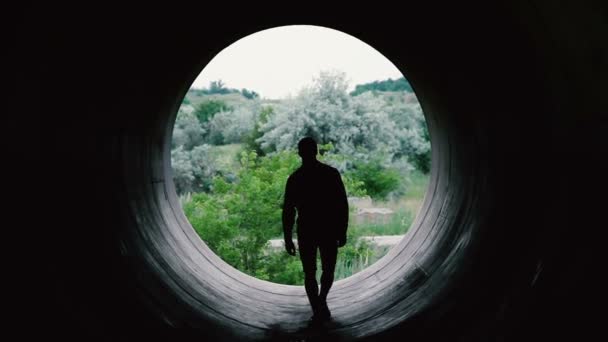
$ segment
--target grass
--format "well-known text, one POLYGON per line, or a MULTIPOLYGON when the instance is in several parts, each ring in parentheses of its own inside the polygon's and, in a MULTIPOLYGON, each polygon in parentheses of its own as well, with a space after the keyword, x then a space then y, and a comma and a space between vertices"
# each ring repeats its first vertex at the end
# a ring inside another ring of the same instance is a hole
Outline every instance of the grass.
POLYGON ((369 249, 366 255, 359 256, 355 258, 344 258, 339 256, 337 261, 334 276, 336 280, 343 279, 361 271, 376 262, 386 254, 390 248, 386 247, 380 247, 382 248, 369 249))
POLYGON ((243 148, 242 144, 229 144, 227 145, 222 145, 212 146, 210 152, 211 157, 216 168, 224 173, 230 173, 234 172, 240 168, 239 155, 243 148))
POLYGON ((393 200, 383 203, 387 207, 396 211, 401 208, 404 208, 410 211, 415 215, 421 207, 429 181, 429 175, 426 175, 419 171, 412 171, 409 175, 405 182, 405 195, 395 200, 393 200))
POLYGON ((398 209, 393 216, 388 224, 366 224, 354 225, 350 228, 357 231, 357 235, 364 236, 398 235, 403 235, 408 231, 414 218, 412 211, 405 209, 398 209))
POLYGON ((405 184, 406 190, 404 196, 394 199, 386 201, 374 201, 373 206, 378 207, 391 208, 395 213, 390 222, 386 224, 365 224, 353 225, 349 228, 357 230, 360 235, 370 236, 391 235, 401 235, 406 233, 409 229, 414 219, 422 204, 429 180, 429 176, 417 171, 413 171, 409 176, 405 184))

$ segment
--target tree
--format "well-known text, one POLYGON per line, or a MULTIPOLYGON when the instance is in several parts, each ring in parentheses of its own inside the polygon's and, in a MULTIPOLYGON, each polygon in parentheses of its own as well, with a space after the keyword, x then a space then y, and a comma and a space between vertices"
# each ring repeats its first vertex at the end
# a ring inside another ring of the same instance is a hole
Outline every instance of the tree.
POLYGON ((430 138, 423 113, 419 103, 416 98, 409 95, 401 96, 401 101, 395 101, 386 105, 385 109, 388 113, 390 117, 395 123, 399 131, 399 149, 396 158, 405 158, 419 170, 427 174, 430 170, 430 153, 431 149, 430 142, 430 138))
POLYGON ((251 275, 265 277, 261 261, 268 240, 281 232, 281 204, 285 181, 289 175, 299 164, 299 157, 294 152, 278 154, 273 157, 259 159, 254 152, 242 152, 241 157, 241 169, 238 173, 238 181, 231 183, 220 177, 215 177, 212 194, 194 194, 192 201, 184 207, 187 216, 195 229, 210 248, 233 266, 251 275))
POLYGON ((263 150, 261 144, 257 141, 262 137, 263 133, 260 128, 268 122, 270 117, 274 114, 274 110, 272 106, 266 106, 262 107, 252 130, 249 135, 247 135, 244 142, 248 149, 255 151, 258 155, 262 156, 265 155, 265 151, 263 150))
POLYGON ((224 87, 224 84, 222 80, 217 80, 219 81, 211 81, 208 93, 211 94, 225 94, 229 92, 229 90, 228 89, 224 87))
POLYGON ((180 108, 177 115, 173 130, 172 141, 172 149, 180 146, 185 150, 190 150, 194 147, 202 143, 203 137, 205 132, 201 124, 194 114, 189 110, 180 108))
POLYGON ((197 106, 194 113, 198 119, 201 124, 205 124, 216 114, 223 111, 230 111, 231 109, 224 101, 220 100, 205 100, 197 106))
POLYGON ((257 92, 248 90, 248 89, 243 88, 241 91, 241 94, 248 99, 254 99, 259 98, 259 94, 257 92))
POLYGON ((350 171, 349 176, 362 182, 363 182, 367 194, 373 198, 384 200, 393 191, 397 190, 400 186, 402 177, 396 169, 384 167, 379 159, 372 159, 367 162, 357 161, 354 166, 354 168, 350 171))
POLYGON ((356 96, 366 92, 370 92, 405 91, 413 93, 413 89, 407 80, 403 77, 396 80, 389 79, 382 81, 375 81, 368 83, 356 85, 354 90, 349 94, 352 96, 356 96))
POLYGON ((252 108, 245 106, 240 106, 231 111, 222 111, 218 113, 205 125, 206 129, 209 132, 206 136, 205 141, 210 144, 217 145, 240 143, 244 142, 254 129, 257 118, 256 112, 252 108))
POLYGON ((369 155, 382 153, 389 163, 399 147, 398 131, 395 124, 384 109, 384 101, 370 94, 365 94, 355 98, 350 97, 346 92, 347 86, 344 73, 321 73, 310 88, 303 89, 295 99, 285 101, 282 105, 276 107, 276 113, 260 129, 264 134, 255 141, 260 143, 262 149, 266 151, 279 151, 295 147, 301 136, 311 136, 322 144, 330 143, 335 147, 336 153, 344 154, 350 156, 354 159, 366 159, 369 155))
POLYGON ((195 179, 193 167, 189 151, 185 151, 181 145, 171 151, 171 159, 173 176, 173 180, 178 194, 182 194, 187 192, 192 191, 194 179, 195 179))
POLYGON ((216 172, 214 164, 210 155, 210 145, 199 145, 190 150, 185 150, 183 146, 179 146, 171 151, 171 159, 173 174, 173 178, 177 193, 182 194, 194 192, 208 191, 211 186, 211 181, 216 172))

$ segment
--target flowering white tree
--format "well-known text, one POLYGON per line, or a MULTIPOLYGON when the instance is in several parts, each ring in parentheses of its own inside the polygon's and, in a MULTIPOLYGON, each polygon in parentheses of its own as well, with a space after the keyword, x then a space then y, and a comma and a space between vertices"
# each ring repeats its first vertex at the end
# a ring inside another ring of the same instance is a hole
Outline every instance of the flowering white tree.
POLYGON ((271 152, 294 148, 303 136, 312 136, 321 144, 331 143, 335 148, 335 152, 346 155, 357 161, 367 161, 372 156, 376 159, 381 155, 383 164, 388 165, 398 161, 402 165, 407 164, 407 160, 418 154, 426 153, 430 149, 423 116, 417 101, 402 101, 396 104, 390 104, 385 98, 366 92, 352 98, 347 92, 348 85, 344 73, 332 73, 326 72, 320 74, 311 87, 303 89, 297 97, 286 101, 281 105, 275 107, 275 114, 259 129, 264 133, 258 140, 264 150, 271 152))
POLYGON ((205 131, 197 118, 191 110, 187 110, 188 107, 184 106, 186 109, 180 108, 177 115, 173 130, 172 143, 172 147, 176 148, 180 146, 185 150, 189 150, 202 143, 203 137, 205 131))
POLYGON ((183 105, 178 114, 173 132, 172 155, 176 183, 179 193, 208 189, 211 178, 219 171, 214 168, 210 145, 241 144, 262 154, 269 154, 295 148, 299 140, 305 136, 312 136, 322 145, 331 144, 332 148, 325 154, 324 159, 344 172, 357 171, 362 175, 364 170, 410 170, 415 168, 428 172, 430 145, 423 114, 415 95, 407 91, 366 91, 353 96, 347 92, 348 84, 345 74, 340 72, 322 72, 309 87, 302 89, 296 97, 264 104, 259 98, 247 99, 237 94, 229 94, 217 99, 204 102, 208 107, 219 108, 219 112, 208 115, 202 121, 191 105, 183 105))
POLYGON ((217 114, 209 121, 207 126, 209 133, 208 141, 216 145, 236 143, 240 143, 253 131, 258 115, 256 108, 251 108, 251 106, 243 106, 232 109, 232 111, 223 111, 217 114))
POLYGON ((401 101, 397 101, 387 104, 385 108, 391 118, 395 123, 399 131, 400 142, 399 151, 395 158, 407 157, 416 167, 424 172, 428 172, 430 165, 430 138, 423 113, 420 104, 412 93, 400 94, 401 101))
POLYGON ((195 115, 192 110, 188 110, 188 106, 183 106, 178 112, 173 131, 171 157, 172 161, 173 177, 178 193, 182 193, 198 191, 209 187, 211 179, 215 171, 213 163, 210 162, 209 145, 203 143, 204 135, 205 131, 199 120, 195 115))
POLYGON ((177 192, 181 194, 191 192, 199 192, 210 188, 212 179, 216 171, 215 166, 210 155, 210 145, 205 144, 196 146, 191 150, 185 150, 182 145, 176 148, 171 151, 173 177, 177 192))

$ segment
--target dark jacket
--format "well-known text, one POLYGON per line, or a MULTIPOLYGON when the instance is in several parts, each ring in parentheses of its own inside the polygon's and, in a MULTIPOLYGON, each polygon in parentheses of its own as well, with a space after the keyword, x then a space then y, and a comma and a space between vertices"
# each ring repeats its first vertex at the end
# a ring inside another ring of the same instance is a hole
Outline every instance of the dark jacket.
POLYGON ((289 176, 286 186, 283 208, 283 227, 286 238, 291 238, 295 215, 297 209, 297 232, 299 240, 309 240, 322 241, 346 239, 349 212, 348 203, 344 186, 340 174, 335 168, 317 161, 311 164, 302 166, 289 176))

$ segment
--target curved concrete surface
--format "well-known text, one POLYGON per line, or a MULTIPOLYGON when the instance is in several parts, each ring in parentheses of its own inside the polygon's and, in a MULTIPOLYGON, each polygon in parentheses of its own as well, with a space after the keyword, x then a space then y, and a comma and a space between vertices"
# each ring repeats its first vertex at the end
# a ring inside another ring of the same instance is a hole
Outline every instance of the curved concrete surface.
POLYGON ((236 39, 265 28, 300 22, 336 28, 364 40, 391 59, 413 84, 428 119, 433 149, 431 181, 423 205, 410 233, 385 258, 358 274, 335 283, 328 300, 336 322, 323 336, 335 340, 514 340, 577 336, 589 331, 593 290, 580 280, 585 273, 594 270, 595 250, 586 247, 596 225, 601 202, 591 200, 601 181, 607 142, 602 134, 606 127, 607 22, 600 9, 581 2, 563 7, 530 3, 470 10, 461 6, 441 13, 429 8, 409 8, 415 15, 373 17, 369 12, 353 13, 352 24, 337 21, 334 16, 299 18, 280 15, 261 24, 233 23, 168 8, 152 13, 96 13, 80 17, 56 16, 42 10, 31 12, 20 28, 24 67, 21 84, 41 86, 31 102, 36 109, 53 108, 43 119, 44 160, 53 190, 45 216, 55 229, 44 228, 44 263, 41 276, 50 282, 44 297, 54 300, 37 312, 47 318, 48 330, 66 338, 126 340, 153 338, 168 340, 313 340, 321 337, 303 327, 309 313, 303 288, 260 281, 230 268, 202 243, 181 212, 170 177, 169 143, 172 124, 181 97, 209 59, 236 39))

